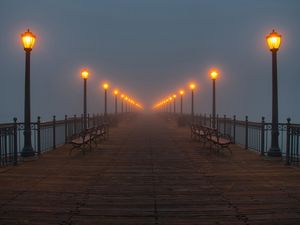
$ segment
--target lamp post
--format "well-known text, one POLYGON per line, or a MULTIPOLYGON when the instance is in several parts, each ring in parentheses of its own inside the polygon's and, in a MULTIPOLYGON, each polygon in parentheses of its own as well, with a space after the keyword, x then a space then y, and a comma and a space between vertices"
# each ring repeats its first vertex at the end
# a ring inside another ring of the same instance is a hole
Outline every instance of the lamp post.
POLYGON ((106 119, 107 116, 107 91, 109 87, 108 83, 104 83, 103 85, 104 93, 104 115, 106 119))
POLYGON ((114 90, 115 102, 115 114, 117 115, 118 114, 118 110, 117 101, 119 91, 116 89, 114 90))
POLYGON ((176 111, 176 94, 174 94, 173 97, 173 107, 174 109, 173 110, 175 115, 176 111))
POLYGON ((169 97, 169 113, 172 113, 172 97, 169 97))
POLYGON ((81 75, 83 79, 84 83, 83 96, 83 107, 84 123, 84 129, 87 129, 87 81, 89 73, 87 69, 83 69, 81 73, 81 75))
POLYGON ((280 46, 281 42, 281 35, 276 32, 274 30, 266 37, 269 48, 272 53, 272 121, 271 142, 271 146, 268 152, 268 156, 279 157, 281 157, 281 152, 279 147, 278 138, 279 134, 278 125, 278 94, 277 73, 277 52, 280 46))
POLYGON ((195 84, 193 83, 192 82, 189 86, 191 90, 191 116, 193 120, 194 117, 194 94, 195 84))
POLYGON ((124 96, 125 98, 124 94, 121 94, 121 112, 123 115, 124 110, 124 106, 123 108, 124 102, 124 96))
POLYGON ((183 112, 183 100, 184 90, 180 90, 179 92, 180 96, 180 113, 182 116, 183 112))
POLYGON ((128 110, 128 106, 126 105, 128 105, 127 100, 128 102, 128 97, 126 95, 124 99, 125 99, 125 112, 126 114, 128 110))
POLYGON ((213 94, 212 92, 213 99, 212 102, 212 127, 215 128, 216 122, 215 123, 216 119, 216 80, 219 74, 218 74, 217 70, 213 69, 212 69, 210 73, 210 74, 212 81, 213 88, 212 89, 213 94))
POLYGON ((131 106, 130 101, 131 101, 129 97, 127 100, 127 106, 129 114, 131 111, 131 106))
POLYGON ((25 86, 24 117, 24 146, 22 150, 21 155, 23 157, 28 157, 33 156, 36 154, 35 153, 32 146, 31 135, 31 113, 30 92, 30 55, 34 45, 35 44, 36 36, 28 29, 25 33, 21 35, 21 37, 23 45, 25 52, 25 86))

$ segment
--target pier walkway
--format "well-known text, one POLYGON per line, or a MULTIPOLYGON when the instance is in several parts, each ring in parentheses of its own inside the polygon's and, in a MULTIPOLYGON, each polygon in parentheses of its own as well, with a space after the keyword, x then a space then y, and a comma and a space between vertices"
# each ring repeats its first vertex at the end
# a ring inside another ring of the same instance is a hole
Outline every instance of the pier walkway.
POLYGON ((178 128, 172 120, 167 122, 155 115, 139 115, 135 120, 122 122, 118 128, 112 128, 109 140, 104 142, 96 149, 83 155, 76 151, 69 157, 69 146, 63 146, 53 151, 43 154, 41 159, 22 163, 15 167, 0 168, 0 225, 47 225, 51 224, 64 225, 103 225, 142 225, 146 224, 183 225, 219 225, 223 224, 230 225, 269 225, 300 224, 300 169, 286 166, 280 162, 262 158, 256 153, 234 146, 232 155, 227 152, 217 154, 206 149, 202 149, 199 143, 190 140, 188 128, 178 128))

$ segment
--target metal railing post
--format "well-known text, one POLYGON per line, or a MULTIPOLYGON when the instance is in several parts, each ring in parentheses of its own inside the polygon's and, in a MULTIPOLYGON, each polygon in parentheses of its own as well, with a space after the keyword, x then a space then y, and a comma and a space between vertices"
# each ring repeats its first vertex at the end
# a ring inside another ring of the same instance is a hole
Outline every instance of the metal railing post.
POLYGON ((248 149, 248 116, 246 116, 245 119, 245 149, 248 149))
POLYGON ((64 123, 65 131, 65 145, 68 141, 68 117, 69 116, 65 115, 64 123))
POLYGON ((95 122, 96 118, 94 113, 92 116, 92 126, 95 127, 96 125, 95 126, 96 123, 95 122))
POLYGON ((291 153, 290 148, 291 132, 291 129, 290 124, 291 120, 289 117, 287 120, 287 130, 286 145, 286 165, 290 165, 291 160, 290 159, 290 151, 291 153))
POLYGON ((37 118, 37 152, 39 156, 41 153, 41 123, 40 119, 41 119, 39 115, 37 118))
POLYGON ((17 142, 18 144, 17 139, 18 136, 17 131, 17 118, 12 119, 14 120, 14 125, 13 134, 14 140, 13 144, 14 142, 13 150, 14 148, 13 157, 14 157, 13 160, 13 165, 15 165, 15 167, 18 163, 18 147, 17 142))
POLYGON ((219 119, 219 115, 217 113, 216 118, 216 127, 217 131, 219 131, 219 127, 220 123, 219 119))
POLYGON ((82 114, 81 113, 80 124, 81 122, 80 127, 82 131, 84 128, 84 115, 82 114))
POLYGON ((53 116, 53 149, 56 149, 56 116, 53 116))
POLYGON ((223 124, 224 128, 223 126, 224 134, 225 136, 227 132, 226 131, 226 115, 224 113, 224 120, 223 124))
POLYGON ((236 115, 234 115, 233 118, 233 142, 235 145, 236 139, 236 115))
POLYGON ((265 119, 266 118, 262 117, 261 126, 261 156, 264 156, 265 148, 265 119))
POLYGON ((73 118, 74 128, 74 133, 72 134, 77 134, 77 118, 76 113, 73 118))

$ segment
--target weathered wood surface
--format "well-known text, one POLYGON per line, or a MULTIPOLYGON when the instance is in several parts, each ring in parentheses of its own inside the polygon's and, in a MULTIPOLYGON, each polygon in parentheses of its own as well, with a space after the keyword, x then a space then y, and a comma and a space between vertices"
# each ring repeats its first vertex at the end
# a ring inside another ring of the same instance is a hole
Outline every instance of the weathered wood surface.
POLYGON ((71 225, 100 224, 141 225, 145 224, 186 225, 200 225, 221 224, 236 225, 249 224, 253 225, 300 224, 300 168, 285 167, 282 163, 264 159, 255 153, 234 147, 232 155, 226 153, 222 154, 211 153, 208 149, 201 149, 199 144, 190 140, 187 127, 178 129, 171 121, 167 123, 160 119, 150 115, 141 117, 134 121, 120 125, 117 129, 112 130, 110 139, 96 149, 84 155, 79 154, 68 155, 69 148, 65 146, 46 154, 39 160, 23 163, 16 167, 0 168, 0 224, 7 225, 14 224, 46 225, 50 224, 71 225))

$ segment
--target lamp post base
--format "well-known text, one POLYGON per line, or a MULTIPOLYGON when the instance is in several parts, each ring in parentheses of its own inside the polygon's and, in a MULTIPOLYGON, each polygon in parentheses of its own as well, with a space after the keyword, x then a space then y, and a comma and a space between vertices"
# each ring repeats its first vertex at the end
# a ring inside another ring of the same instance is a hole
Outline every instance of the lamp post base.
POLYGON ((279 148, 273 148, 271 147, 268 152, 268 156, 273 157, 281 157, 282 156, 281 152, 279 148))
POLYGON ((22 149, 21 156, 24 157, 30 157, 35 156, 35 153, 32 147, 33 146, 24 146, 23 151, 22 149))

